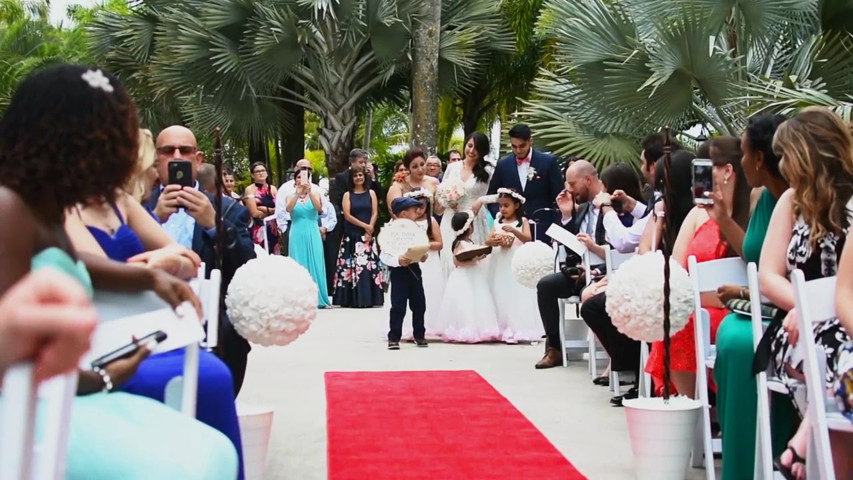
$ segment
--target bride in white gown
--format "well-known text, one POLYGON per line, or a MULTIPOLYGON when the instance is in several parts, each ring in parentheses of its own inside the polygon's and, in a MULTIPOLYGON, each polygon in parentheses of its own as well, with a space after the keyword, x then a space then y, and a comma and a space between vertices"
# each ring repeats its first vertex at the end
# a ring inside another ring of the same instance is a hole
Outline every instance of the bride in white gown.
POLYGON ((456 206, 447 206, 444 210, 440 228, 443 246, 441 253, 441 257, 445 279, 454 270, 453 256, 451 246, 455 238, 455 234, 451 225, 451 219, 456 212, 468 210, 475 211, 471 241, 477 245, 483 245, 490 234, 488 215, 484 207, 480 209, 482 202, 476 202, 487 193, 491 174, 491 170, 484 156, 490 152, 489 139, 483 134, 475 131, 466 139, 463 159, 448 165, 442 183, 452 180, 462 181, 465 185, 465 193, 456 206))

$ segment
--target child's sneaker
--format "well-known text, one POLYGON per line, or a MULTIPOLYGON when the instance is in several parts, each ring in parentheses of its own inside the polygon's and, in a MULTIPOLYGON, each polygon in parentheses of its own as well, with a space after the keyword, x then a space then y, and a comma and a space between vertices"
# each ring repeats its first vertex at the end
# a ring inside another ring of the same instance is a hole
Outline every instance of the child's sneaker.
POLYGON ((428 342, 423 338, 419 338, 421 339, 416 339, 414 340, 418 348, 424 348, 428 347, 428 342))
POLYGON ((399 350, 400 348, 399 342, 397 341, 388 341, 388 350, 399 350))

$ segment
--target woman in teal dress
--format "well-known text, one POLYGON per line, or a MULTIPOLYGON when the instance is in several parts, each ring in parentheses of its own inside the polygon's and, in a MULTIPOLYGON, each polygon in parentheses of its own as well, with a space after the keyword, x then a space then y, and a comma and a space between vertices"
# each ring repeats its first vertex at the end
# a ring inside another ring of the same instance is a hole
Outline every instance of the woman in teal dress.
MULTIPOLYGON (((717 332, 716 339, 717 354, 714 370, 714 380, 717 386, 717 415, 721 427, 723 445, 722 480, 752 479, 754 474, 757 403, 757 387, 755 377, 751 373, 754 351, 750 317, 736 313, 731 313, 725 317, 717 332)), ((744 153, 742 164, 748 183, 754 188, 763 188, 755 205, 739 252, 745 261, 757 263, 773 210, 778 199, 789 186, 779 171, 779 158, 772 151, 773 134, 785 118, 779 115, 763 115, 751 118, 742 137, 741 149, 744 153)), ((779 453, 784 449, 793 427, 793 418, 787 402, 774 402, 773 421, 774 452, 779 453)), ((733 298, 750 298, 750 291, 739 286, 723 286, 717 291, 723 302, 733 298)), ((726 219, 721 219, 721 225, 726 224, 726 219)))
POLYGON ((311 188, 310 181, 298 175, 293 182, 295 182, 296 194, 288 198, 286 207, 291 216, 289 243, 289 256, 295 261, 307 269, 319 289, 318 306, 324 308, 331 305, 327 289, 326 272, 323 244, 319 229, 318 219, 322 209, 322 204, 319 192, 311 188))
MULTIPOLYGON (((15 228, 0 228, 0 250, 4 264, 0 272, 0 295, 32 270, 50 268, 72 276, 91 294, 93 286, 86 267, 78 260, 63 227, 65 210, 101 192, 113 192, 126 183, 136 163, 138 130, 136 107, 116 79, 100 70, 62 64, 32 74, 19 85, 0 123, 0 217, 15 228)), ((132 376, 146 351, 109 364, 105 374, 81 370, 70 422, 66 478, 87 480, 168 478, 233 480, 237 474, 237 454, 231 442, 221 433, 158 402, 145 398, 112 390, 132 376)), ((163 294, 181 292, 180 282, 162 272, 116 264, 98 264, 99 288, 105 280, 112 288, 129 289, 144 283, 163 294)))

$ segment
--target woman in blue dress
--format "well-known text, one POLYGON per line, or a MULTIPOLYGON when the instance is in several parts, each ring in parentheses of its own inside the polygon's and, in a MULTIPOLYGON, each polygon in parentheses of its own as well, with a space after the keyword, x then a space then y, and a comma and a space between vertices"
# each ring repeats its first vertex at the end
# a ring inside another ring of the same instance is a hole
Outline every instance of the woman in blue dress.
POLYGON ((287 199, 286 208, 291 217, 289 244, 289 256, 295 261, 307 269, 319 289, 318 306, 324 308, 330 306, 326 280, 324 250, 319 228, 319 215, 322 211, 322 204, 319 192, 312 189, 310 181, 307 177, 307 171, 304 171, 293 180, 296 192, 287 199))
POLYGON ((338 256, 335 278, 334 305, 351 308, 369 308, 383 305, 384 297, 378 250, 374 236, 378 214, 378 201, 374 191, 365 187, 365 170, 361 167, 356 166, 351 168, 349 191, 344 194, 342 206, 344 219, 344 233, 338 256))
MULTIPOLYGON (((77 66, 62 65, 35 72, 20 84, 0 123, 0 216, 15 228, 0 229, 0 251, 4 253, 0 279, 0 295, 32 270, 50 268, 70 275, 91 294, 94 286, 109 289, 132 289, 147 286, 178 303, 193 297, 185 283, 159 270, 130 267, 76 252, 64 228, 65 211, 103 191, 108 202, 114 200, 116 190, 126 184, 132 172, 137 152, 138 119, 135 105, 116 79, 99 70, 77 66), (87 265, 76 258, 85 256, 87 265)), ((81 370, 69 426, 66 478, 91 480, 165 478, 233 480, 237 474, 237 454, 234 445, 221 433, 152 399, 115 390, 133 376, 147 352, 143 346, 138 353, 107 365, 102 371, 81 370)))
MULTIPOLYGON (((97 199, 73 210, 66 216, 66 228, 77 250, 107 257, 118 262, 140 263, 150 268, 158 268, 185 279, 194 277, 200 261, 194 252, 176 244, 137 201, 121 191, 113 202, 97 199), (145 263, 136 260, 145 257, 145 263), (147 249, 150 253, 142 257, 147 249), (85 223, 85 229, 79 228, 85 223)), ((199 350, 199 370, 196 418, 226 435, 232 442, 240 458, 239 480, 243 478, 242 447, 231 372, 223 361, 210 352, 199 350)), ((183 374, 185 348, 149 356, 139 366, 135 373, 119 390, 147 397, 161 402, 165 401, 165 388, 169 381, 183 374)))

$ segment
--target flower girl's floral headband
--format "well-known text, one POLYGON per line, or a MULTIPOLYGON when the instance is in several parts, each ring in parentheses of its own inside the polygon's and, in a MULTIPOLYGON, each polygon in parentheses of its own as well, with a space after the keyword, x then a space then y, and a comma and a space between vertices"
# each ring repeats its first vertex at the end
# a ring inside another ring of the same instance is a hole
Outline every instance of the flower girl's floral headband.
POLYGON ((464 211, 468 216, 467 220, 463 227, 459 230, 454 231, 456 237, 463 235, 471 226, 474 220, 475 216, 472 211, 464 211))
POLYGON ((426 189, 418 188, 418 189, 405 193, 404 197, 416 199, 427 198, 429 197, 429 193, 426 189))
POLYGON ((508 188, 499 188, 497 191, 498 195, 508 195, 514 198, 519 201, 522 205, 526 203, 526 199, 524 196, 517 192, 508 188))

